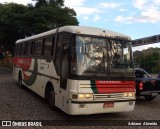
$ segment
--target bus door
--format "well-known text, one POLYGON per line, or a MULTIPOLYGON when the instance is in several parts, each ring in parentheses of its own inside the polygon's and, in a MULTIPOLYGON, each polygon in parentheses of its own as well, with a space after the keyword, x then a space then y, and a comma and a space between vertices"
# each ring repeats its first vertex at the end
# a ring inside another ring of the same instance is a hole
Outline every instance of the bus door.
POLYGON ((61 103, 62 108, 67 107, 66 103, 67 105, 67 100, 68 96, 67 98, 68 94, 67 85, 68 69, 68 64, 67 55, 67 51, 68 47, 67 49, 68 44, 63 44, 63 48, 62 59, 61 71, 60 84, 60 95, 61 99, 59 100, 62 100, 61 103))
POLYGON ((71 35, 67 34, 64 33, 63 35, 59 35, 58 42, 59 48, 61 48, 61 50, 56 53, 59 53, 59 57, 58 56, 57 54, 57 58, 59 58, 58 60, 60 60, 59 66, 57 66, 61 68, 59 68, 60 72, 60 82, 59 93, 60 91, 59 95, 59 98, 60 102, 59 100, 60 105, 59 105, 62 110, 66 110, 67 112, 67 108, 68 94, 67 86, 68 70, 68 61, 67 57, 68 59, 69 43, 70 36, 71 35))

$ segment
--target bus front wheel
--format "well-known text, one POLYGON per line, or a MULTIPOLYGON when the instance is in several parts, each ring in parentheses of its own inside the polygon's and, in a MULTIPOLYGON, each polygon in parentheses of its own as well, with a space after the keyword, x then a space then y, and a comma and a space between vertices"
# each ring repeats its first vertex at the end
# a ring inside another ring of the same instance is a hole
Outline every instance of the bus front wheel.
POLYGON ((22 83, 22 75, 23 74, 19 73, 18 84, 19 82, 19 87, 23 89, 24 87, 22 83))
POLYGON ((56 109, 55 102, 55 93, 53 88, 50 88, 49 92, 48 93, 48 101, 50 106, 52 110, 55 110, 56 109))

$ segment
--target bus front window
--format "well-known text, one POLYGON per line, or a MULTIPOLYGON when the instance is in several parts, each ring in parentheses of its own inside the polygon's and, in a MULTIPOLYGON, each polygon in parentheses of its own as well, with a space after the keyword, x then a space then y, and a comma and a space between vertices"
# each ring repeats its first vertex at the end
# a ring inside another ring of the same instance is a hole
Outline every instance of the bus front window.
POLYGON ((128 42, 116 39, 109 39, 93 37, 76 36, 76 41, 75 45, 72 45, 72 54, 70 54, 74 57, 74 61, 72 60, 71 66, 72 74, 74 74, 82 76, 109 76, 116 76, 114 77, 121 76, 133 76, 133 70, 132 53, 130 43, 128 42))

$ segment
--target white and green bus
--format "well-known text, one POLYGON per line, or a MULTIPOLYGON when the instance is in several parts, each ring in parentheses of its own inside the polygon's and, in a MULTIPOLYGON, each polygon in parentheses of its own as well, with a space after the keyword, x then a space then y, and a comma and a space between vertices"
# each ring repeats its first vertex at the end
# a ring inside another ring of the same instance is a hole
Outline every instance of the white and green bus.
POLYGON ((85 114, 92 114, 116 112, 127 112, 133 110, 135 105, 135 79, 133 66, 133 62, 131 42, 131 38, 128 36, 108 30, 96 28, 79 26, 64 26, 36 35, 16 41, 13 69, 14 78, 18 81, 21 88, 26 87, 28 88, 47 100, 52 109, 58 108, 68 114, 74 115, 85 114))

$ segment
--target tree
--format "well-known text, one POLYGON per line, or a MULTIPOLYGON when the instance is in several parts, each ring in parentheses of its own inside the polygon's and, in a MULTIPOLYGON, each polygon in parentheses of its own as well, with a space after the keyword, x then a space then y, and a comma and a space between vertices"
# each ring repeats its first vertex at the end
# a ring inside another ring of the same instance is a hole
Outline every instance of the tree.
POLYGON ((41 8, 39 7, 46 6, 47 5, 47 1, 45 0, 35 0, 37 1, 35 5, 36 8, 41 8))
POLYGON ((30 36, 46 31, 62 26, 67 25, 79 25, 78 21, 76 17, 76 12, 72 9, 63 6, 64 4, 63 0, 36 0, 37 2, 34 7, 31 3, 27 6, 22 5, 13 3, 4 4, 0 4, 0 46, 2 46, 7 50, 11 51, 13 53, 14 44, 16 40, 30 36))
POLYGON ((50 4, 54 4, 54 5, 58 6, 62 7, 60 6, 64 6, 64 0, 48 0, 50 4))
POLYGON ((50 5, 48 4, 53 5, 59 7, 65 6, 64 5, 64 0, 34 0, 32 1, 37 1, 35 5, 36 8, 41 8, 39 7, 50 5))
POLYGON ((13 4, 1 4, 0 7, 0 46, 3 46, 4 48, 13 52, 14 43, 18 38, 22 38, 21 34, 20 33, 20 32, 22 21, 18 19, 18 20, 16 19, 20 17, 19 16, 23 14, 27 11, 27 7, 26 7, 22 5, 15 4, 11 3, 13 4))
POLYGON ((140 67, 145 69, 146 70, 151 73, 159 73, 160 71, 160 48, 148 48, 148 49, 140 51, 136 51, 133 53, 134 57, 134 60, 136 60, 136 62, 140 67))

